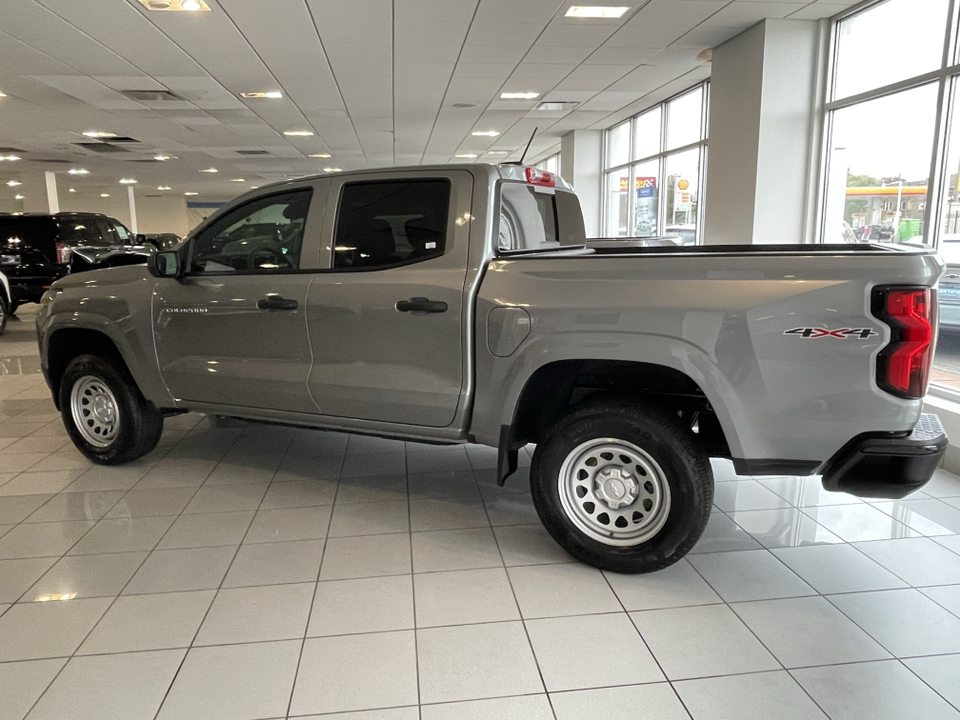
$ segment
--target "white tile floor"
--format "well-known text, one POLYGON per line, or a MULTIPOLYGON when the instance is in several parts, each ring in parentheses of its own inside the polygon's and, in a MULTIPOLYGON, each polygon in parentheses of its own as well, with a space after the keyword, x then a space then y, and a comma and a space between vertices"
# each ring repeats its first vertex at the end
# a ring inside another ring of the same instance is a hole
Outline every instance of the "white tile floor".
POLYGON ((159 449, 141 461, 117 469, 91 466, 69 444, 40 375, 29 306, 0 339, 0 719, 247 720, 318 716, 359 720, 576 720, 638 717, 704 720, 960 718, 960 479, 942 471, 924 491, 903 502, 870 502, 824 492, 816 479, 735 477, 727 464, 717 464, 716 508, 705 536, 689 558, 654 576, 622 576, 574 563, 541 529, 525 486, 525 469, 502 490, 492 482, 495 452, 481 447, 433 447, 361 437, 213 421, 190 414, 169 420, 159 449))

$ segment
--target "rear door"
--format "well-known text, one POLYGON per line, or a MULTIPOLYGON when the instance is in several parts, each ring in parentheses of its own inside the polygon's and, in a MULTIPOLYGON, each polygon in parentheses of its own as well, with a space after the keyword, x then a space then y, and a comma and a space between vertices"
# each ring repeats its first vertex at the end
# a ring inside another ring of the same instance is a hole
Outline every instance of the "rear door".
POLYGON ((392 173, 334 180, 327 212, 329 219, 326 237, 333 237, 331 270, 317 275, 311 285, 307 317, 314 360, 309 386, 319 410, 325 415, 428 427, 446 427, 453 422, 464 381, 464 286, 466 275, 473 179, 467 171, 392 173))

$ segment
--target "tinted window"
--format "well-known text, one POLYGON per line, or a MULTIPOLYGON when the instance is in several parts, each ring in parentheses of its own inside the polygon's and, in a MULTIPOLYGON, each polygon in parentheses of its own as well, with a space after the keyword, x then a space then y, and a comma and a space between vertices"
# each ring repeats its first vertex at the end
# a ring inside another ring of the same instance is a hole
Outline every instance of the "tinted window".
POLYGON ((308 189, 260 198, 228 212, 200 233, 193 242, 191 272, 212 273, 261 272, 299 270, 305 222, 312 192, 308 189))
POLYGON ((25 245, 49 244, 52 246, 55 234, 54 222, 52 217, 36 217, 0 216, 0 247, 21 247, 25 245))
POLYGON ((114 246, 122 244, 114 229, 113 224, 105 218, 97 218, 90 221, 95 224, 100 235, 103 239, 102 244, 109 246, 114 246))
POLYGON ((89 216, 64 216, 59 218, 60 236, 61 240, 71 246, 90 245, 102 245, 105 241, 97 224, 96 218, 89 216))
POLYGON ((515 183, 504 183, 501 187, 501 199, 499 237, 499 249, 506 251, 547 249, 570 245, 582 245, 586 242, 579 202, 574 194, 562 192, 556 193, 539 191, 532 186, 515 183))
POLYGON ((379 269, 440 256, 444 253, 450 194, 450 181, 441 179, 433 180, 422 180, 356 183, 345 185, 342 192, 335 241, 334 267, 340 269, 379 269))

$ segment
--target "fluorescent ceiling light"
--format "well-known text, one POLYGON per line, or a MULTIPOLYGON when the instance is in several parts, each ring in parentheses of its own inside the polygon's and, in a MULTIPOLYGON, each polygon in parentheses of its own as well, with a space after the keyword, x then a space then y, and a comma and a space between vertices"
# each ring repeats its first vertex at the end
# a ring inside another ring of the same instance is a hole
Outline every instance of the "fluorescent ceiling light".
POLYGON ((161 185, 163 186, 158 186, 157 190, 163 191, 167 190, 171 190, 172 188, 169 186, 161 185))
POLYGON ((622 17, 631 7, 589 6, 571 6, 565 14, 566 17, 581 18, 593 18, 616 19, 622 17))
POLYGON ((101 131, 89 130, 82 133, 84 136, 92 138, 111 138, 118 137, 116 133, 101 131))
POLYGON ((219 173, 218 169, 212 167, 210 168, 200 170, 200 172, 207 173, 219 173))
POLYGON ((522 99, 526 100, 535 99, 539 97, 541 93, 535 92, 505 92, 500 95, 500 99, 522 99))
POLYGON ((120 185, 121 184, 129 185, 136 184, 137 180, 130 178, 123 178, 119 180, 120 185))
POLYGON ((333 173, 338 172, 342 172, 344 168, 336 167, 325 167, 324 169, 323 167, 323 172, 333 173))
POLYGON ((317 153, 315 154, 310 154, 309 157, 314 158, 329 158, 332 156, 328 153, 317 153))
POLYGON ((156 155, 152 158, 157 161, 164 161, 169 160, 171 156, 165 155, 156 155))
POLYGON ((24 199, 24 196, 20 194, 18 194, 14 196, 14 199, 19 200, 20 200, 24 199))
POLYGON ((245 179, 243 178, 235 178, 230 180, 232 182, 245 182, 245 179))
POLYGON ((472 159, 477 157, 477 154, 473 153, 464 153, 462 154, 456 154, 455 157, 458 158, 468 158, 472 159))
POLYGON ((494 155, 508 155, 510 151, 496 150, 492 150, 487 152, 487 154, 494 155))
POLYGON ((479 131, 471 132, 472 136, 481 137, 496 137, 502 134, 498 131, 489 130, 491 131, 479 131))
POLYGON ((283 95, 280 91, 267 91, 265 92, 243 92, 239 93, 241 97, 251 99, 260 99, 264 98, 271 99, 282 99, 283 95))
POLYGON ((250 189, 258 189, 259 186, 253 185, 252 186, 251 184, 250 189))
POLYGON ((74 188, 70 188, 69 187, 68 192, 73 193, 77 192, 76 191, 74 188))
POLYGON ((101 193, 100 196, 101 197, 103 198, 110 197, 110 194, 108 193, 101 193))
POLYGON ((303 137, 308 137, 314 135, 314 131, 304 130, 289 130, 282 133, 286 136, 303 137))
POLYGON ((23 183, 15 180, 11 180, 6 183, 9 187, 14 187, 19 186, 23 183))
POLYGON ((199 194, 196 192, 191 192, 189 191, 184 193, 185 196, 195 196, 199 194))
POLYGON ((22 159, 18 156, 14 155, 8 155, 4 156, 0 155, 0 161, 16 161, 22 159))
POLYGON ((85 175, 89 173, 89 171, 85 169, 81 168, 71 168, 68 172, 68 174, 73 175, 85 175))
POLYGON ((8 97, 7 96, 5 93, 1 92, 0 92, 0 98, 8 97))

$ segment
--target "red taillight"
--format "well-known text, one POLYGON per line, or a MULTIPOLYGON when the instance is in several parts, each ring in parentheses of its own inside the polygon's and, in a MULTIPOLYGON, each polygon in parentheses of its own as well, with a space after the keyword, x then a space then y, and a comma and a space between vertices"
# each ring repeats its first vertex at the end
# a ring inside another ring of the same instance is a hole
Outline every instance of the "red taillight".
POLYGON ((874 313, 892 329, 891 343, 878 356, 877 380, 879 386, 889 392, 903 397, 922 398, 926 392, 934 347, 936 299, 933 289, 887 289, 876 292, 874 304, 874 313))
POLYGON ((553 173, 535 168, 528 168, 526 170, 527 181, 532 184, 550 187, 555 187, 556 178, 553 173))
POLYGON ((70 246, 61 242, 57 242, 56 245, 57 263, 63 265, 69 263, 71 258, 72 250, 70 246))

